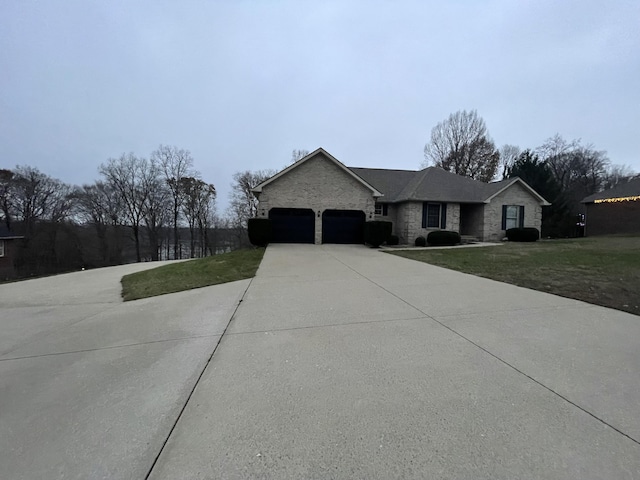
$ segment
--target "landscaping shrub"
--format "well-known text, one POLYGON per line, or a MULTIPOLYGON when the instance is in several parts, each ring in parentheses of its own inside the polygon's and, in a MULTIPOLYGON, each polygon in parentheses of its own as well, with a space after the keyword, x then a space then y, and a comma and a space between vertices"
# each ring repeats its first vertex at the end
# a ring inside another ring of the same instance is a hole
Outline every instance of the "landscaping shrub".
POLYGON ((252 218, 248 220, 248 233, 249 239, 252 245, 258 246, 262 247, 268 245, 271 238, 271 223, 270 219, 264 218, 252 218))
POLYGON ((425 237, 421 236, 420 236, 416 238, 415 242, 415 246, 418 247, 425 247, 426 245, 426 241, 425 237))
POLYGON ((399 237, 396 235, 391 234, 387 240, 387 245, 393 246, 395 245, 399 245, 399 237))
POLYGON ((506 236, 509 241, 520 242, 532 242, 536 241, 540 238, 540 234, 538 229, 530 227, 523 228, 514 228, 506 230, 506 236))
POLYGON ((439 230, 430 232, 427 237, 427 243, 431 246, 450 246, 455 245, 461 242, 461 238, 459 233, 454 231, 439 230))
POLYGON ((379 247, 383 243, 388 240, 391 235, 392 229, 392 223, 387 221, 369 221, 365 223, 364 236, 364 242, 374 247, 379 247))

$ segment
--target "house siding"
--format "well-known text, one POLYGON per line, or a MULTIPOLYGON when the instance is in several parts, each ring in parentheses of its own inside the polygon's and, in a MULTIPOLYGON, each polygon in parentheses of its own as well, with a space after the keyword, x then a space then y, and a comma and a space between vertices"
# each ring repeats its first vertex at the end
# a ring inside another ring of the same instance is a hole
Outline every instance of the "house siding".
POLYGON ((16 273, 14 265, 14 260, 17 254, 18 246, 16 240, 12 239, 0 239, 0 241, 4 241, 4 256, 0 257, 0 280, 12 279, 16 277, 16 273))
POLYGON ((585 232, 586 236, 626 233, 640 233, 640 201, 624 201, 626 202, 602 203, 596 204, 594 203, 586 204, 586 223, 585 232))
MULTIPOLYGON (((422 228, 423 202, 403 202, 397 206, 397 210, 396 221, 394 225, 395 234, 399 237, 401 243, 413 245, 417 237, 422 236, 426 237, 431 231, 440 230, 436 228, 422 228)), ((460 222, 460 205, 457 203, 447 203, 446 222, 446 230, 459 232, 460 222)))
POLYGON ((505 231, 502 227, 502 209, 503 205, 519 205, 524 206, 524 227, 532 227, 541 230, 542 216, 542 208, 538 200, 526 189, 517 182, 495 197, 484 207, 484 231, 482 237, 482 241, 499 241, 503 239, 505 235, 505 231))
POLYGON ((367 220, 373 220, 375 200, 371 191, 343 170, 331 160, 324 155, 320 154, 294 168, 281 177, 264 186, 259 196, 258 217, 268 217, 270 208, 306 208, 311 209, 316 213, 315 220, 315 243, 319 245, 322 241, 322 212, 329 209, 364 211, 367 220))

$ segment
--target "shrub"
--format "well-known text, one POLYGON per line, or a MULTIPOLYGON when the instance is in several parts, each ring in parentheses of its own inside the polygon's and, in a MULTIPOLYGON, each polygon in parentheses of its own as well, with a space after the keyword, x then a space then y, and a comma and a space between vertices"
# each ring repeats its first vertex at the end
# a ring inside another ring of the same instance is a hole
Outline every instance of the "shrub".
POLYGON ((364 236, 365 243, 366 243, 374 247, 379 247, 383 243, 391 236, 392 228, 392 223, 387 221, 369 221, 365 223, 364 236))
POLYGON ((415 242, 415 246, 418 247, 425 247, 426 245, 426 241, 425 237, 421 236, 420 236, 416 238, 415 242))
POLYGON ((427 237, 427 243, 431 246, 448 246, 455 245, 461 242, 461 238, 459 233, 454 231, 440 230, 430 232, 427 237))
POLYGON ((399 245, 399 238, 397 235, 393 235, 393 234, 389 236, 387 240, 387 245, 391 245, 389 246, 395 245, 399 245))
POLYGON ((252 218, 248 220, 248 233, 249 239, 252 245, 258 246, 262 247, 268 245, 271 238, 271 220, 266 218, 252 218))
POLYGON ((532 242, 536 241, 540 238, 540 234, 538 229, 530 227, 523 228, 514 228, 506 230, 506 236, 509 241, 520 242, 532 242))

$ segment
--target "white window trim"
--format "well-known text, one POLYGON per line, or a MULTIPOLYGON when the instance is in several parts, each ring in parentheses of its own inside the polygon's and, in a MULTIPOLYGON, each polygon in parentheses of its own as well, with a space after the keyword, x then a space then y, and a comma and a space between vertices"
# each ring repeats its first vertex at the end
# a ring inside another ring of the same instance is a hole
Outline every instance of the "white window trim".
POLYGON ((505 216, 506 216, 505 221, 506 230, 513 228, 518 228, 520 224, 520 206, 516 205, 507 205, 505 216), (515 209, 515 217, 509 215, 511 209, 512 213, 515 209))
POLYGON ((378 216, 382 216, 383 212, 383 208, 382 204, 378 203, 375 203, 374 208, 374 214, 378 216))

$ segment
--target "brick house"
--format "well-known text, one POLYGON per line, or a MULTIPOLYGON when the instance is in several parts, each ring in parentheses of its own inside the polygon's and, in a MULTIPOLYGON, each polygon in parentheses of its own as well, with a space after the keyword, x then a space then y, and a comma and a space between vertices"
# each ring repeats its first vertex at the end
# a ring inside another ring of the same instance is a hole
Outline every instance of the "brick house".
POLYGON ((417 171, 347 167, 323 149, 319 148, 255 187, 253 191, 259 201, 258 217, 272 219, 273 242, 304 243, 363 243, 362 232, 364 222, 370 220, 384 220, 393 222, 393 231, 403 243, 412 244, 418 236, 426 236, 430 231, 442 229, 451 230, 486 241, 498 241, 504 237, 506 229, 520 226, 541 228, 542 206, 550 204, 523 181, 517 178, 487 184, 433 167, 417 171))
POLYGON ((16 273, 14 263, 17 253, 18 244, 17 241, 23 239, 24 237, 16 234, 9 230, 4 226, 0 226, 0 280, 5 280, 14 278, 16 273))
POLYGON ((640 233, 640 176, 627 182, 622 183, 611 189, 588 196, 581 201, 585 206, 585 235, 589 236, 622 233, 640 233))

